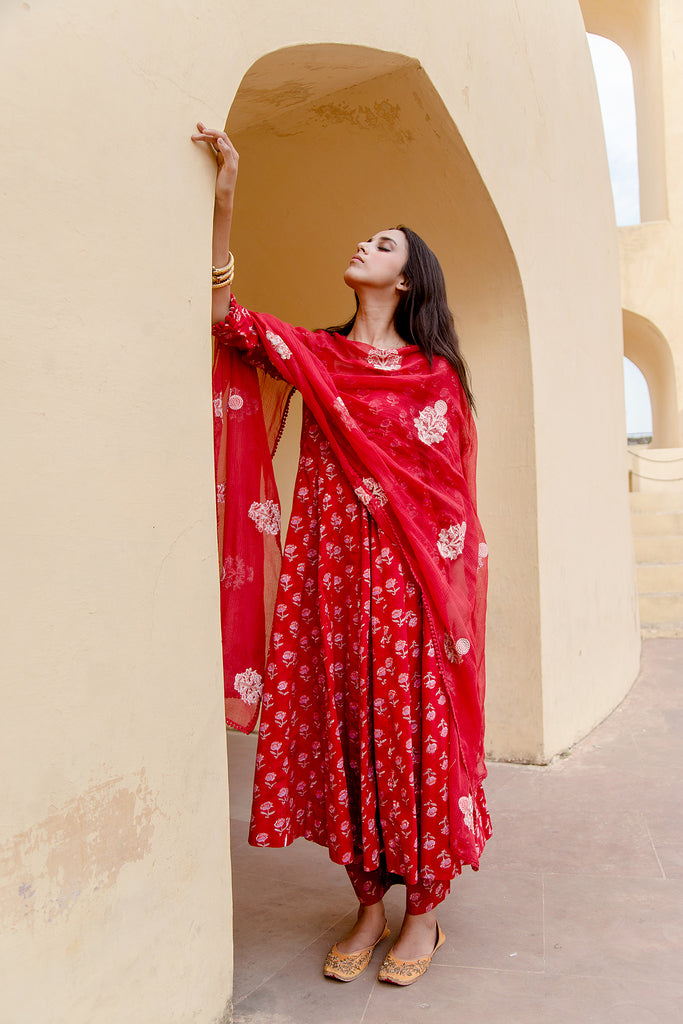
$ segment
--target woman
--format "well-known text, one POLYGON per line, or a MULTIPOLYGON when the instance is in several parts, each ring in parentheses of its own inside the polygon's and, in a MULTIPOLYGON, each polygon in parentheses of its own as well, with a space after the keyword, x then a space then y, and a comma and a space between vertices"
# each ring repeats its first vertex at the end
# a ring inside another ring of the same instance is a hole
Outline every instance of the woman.
POLYGON ((227 722, 248 731, 253 727, 264 688, 249 842, 258 846, 284 846, 300 835, 326 846, 333 861, 345 865, 359 903, 357 923, 328 953, 323 973, 344 982, 359 977, 387 932, 383 897, 393 882, 406 885, 406 912, 398 939, 380 967, 379 980, 405 985, 421 977, 444 938, 435 911, 465 863, 475 868, 491 830, 483 792, 484 625, 487 551, 475 507, 476 436, 467 368, 460 354, 438 261, 420 238, 407 228, 387 229, 358 244, 343 277, 356 296, 356 314, 341 328, 310 332, 243 309, 229 294, 234 265, 228 245, 239 156, 225 133, 199 125, 193 139, 211 145, 218 161, 213 234, 214 402, 227 722), (268 584, 277 572, 279 513, 270 462, 294 388, 305 402, 300 457, 291 517, 273 606, 268 584), (263 641, 273 623, 264 669, 263 641))

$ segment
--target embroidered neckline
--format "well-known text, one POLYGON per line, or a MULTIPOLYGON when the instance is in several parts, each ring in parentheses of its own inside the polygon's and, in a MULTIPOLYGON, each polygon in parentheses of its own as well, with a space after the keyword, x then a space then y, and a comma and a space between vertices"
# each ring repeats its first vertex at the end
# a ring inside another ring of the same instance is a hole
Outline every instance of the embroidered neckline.
POLYGON ((341 338, 343 340, 355 345, 363 346, 364 348, 379 352, 393 352, 416 351, 420 351, 419 346, 415 344, 405 344, 401 346, 392 348, 382 348, 369 343, 353 339, 347 336, 334 333, 332 336, 341 338))
POLYGON ((347 337, 346 340, 350 341, 355 344, 364 346, 364 347, 376 352, 401 352, 405 350, 419 349, 419 346, 413 345, 407 343, 401 346, 389 347, 376 346, 372 344, 347 337))

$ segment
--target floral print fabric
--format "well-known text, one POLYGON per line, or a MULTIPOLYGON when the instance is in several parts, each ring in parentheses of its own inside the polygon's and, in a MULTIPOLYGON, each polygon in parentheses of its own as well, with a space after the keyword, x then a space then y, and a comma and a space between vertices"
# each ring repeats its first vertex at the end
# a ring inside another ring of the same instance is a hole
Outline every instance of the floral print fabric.
MULTIPOLYGON (((274 318, 251 313, 234 303, 226 322, 213 327, 219 345, 240 347, 246 360, 298 389, 304 400, 304 427, 294 501, 275 601, 271 640, 265 667, 250 842, 278 847, 301 835, 327 846, 333 860, 371 872, 384 868, 412 886, 429 887, 448 880, 466 864, 476 867, 490 828, 483 792, 483 613, 485 606, 486 559, 482 557, 483 538, 474 507, 474 426, 456 376, 443 359, 436 360, 433 371, 414 345, 399 349, 388 360, 347 339, 290 327, 274 318)), ((273 518, 260 500, 250 522, 263 538, 273 518)), ((223 557, 232 567, 237 553, 225 550, 223 557)), ((239 634, 224 636, 224 643, 239 644, 239 634)))
MULTIPOLYGON (((349 878, 360 903, 366 906, 376 903, 384 897, 391 885, 403 880, 392 874, 387 869, 384 857, 379 868, 368 871, 363 868, 360 856, 353 863, 345 865, 349 878)), ((415 884, 406 883, 408 912, 417 915, 427 913, 436 908, 450 892, 450 880, 442 879, 428 882, 421 879, 415 884)))
POLYGON ((334 861, 350 865, 360 852, 364 871, 378 869, 383 855, 388 871, 415 885, 451 878, 463 863, 450 851, 450 828, 470 831, 474 846, 483 847, 486 818, 478 821, 479 835, 475 835, 472 798, 456 744, 452 743, 448 704, 417 586, 400 552, 381 531, 351 487, 313 417, 305 410, 301 453, 290 526, 284 551, 268 660, 256 764, 250 843, 259 846, 284 846, 301 836, 326 846, 334 861))

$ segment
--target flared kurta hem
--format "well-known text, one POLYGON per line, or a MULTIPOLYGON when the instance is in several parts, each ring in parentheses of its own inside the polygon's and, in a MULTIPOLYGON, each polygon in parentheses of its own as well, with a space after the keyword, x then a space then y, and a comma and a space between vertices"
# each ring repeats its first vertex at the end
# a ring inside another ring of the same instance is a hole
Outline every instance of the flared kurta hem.
POLYGON ((483 790, 484 624, 488 551, 476 512, 476 431, 464 391, 453 368, 440 356, 430 364, 416 345, 386 352, 328 332, 310 332, 232 304, 225 323, 213 326, 217 342, 214 399, 225 697, 249 730, 262 703, 249 838, 252 845, 282 847, 303 836, 326 847, 332 860, 361 872, 401 878, 409 886, 448 888, 444 884, 468 864, 475 868, 491 830, 483 790), (304 408, 300 458, 287 537, 280 565, 277 541, 280 525, 271 458, 291 386, 301 392, 304 408), (266 658, 263 640, 272 624, 266 658))
POLYGON ((255 846, 284 847, 300 836, 326 847, 334 863, 351 864, 360 854, 365 871, 377 869, 384 854, 388 871, 413 885, 426 878, 448 879, 470 863, 475 869, 490 828, 482 786, 472 790, 463 762, 418 585, 396 544, 380 528, 350 485, 312 416, 305 410, 300 460, 277 597, 265 678, 249 840, 255 846))

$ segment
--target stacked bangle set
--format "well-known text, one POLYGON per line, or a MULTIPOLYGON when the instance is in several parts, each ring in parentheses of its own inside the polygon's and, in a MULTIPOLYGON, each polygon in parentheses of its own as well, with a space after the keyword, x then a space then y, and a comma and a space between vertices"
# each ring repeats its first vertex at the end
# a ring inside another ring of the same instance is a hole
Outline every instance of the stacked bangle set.
POLYGON ((215 289, 226 287, 231 285, 234 277, 234 267, 235 263, 233 255, 230 251, 228 261, 225 266, 218 268, 212 265, 212 288, 215 289))

